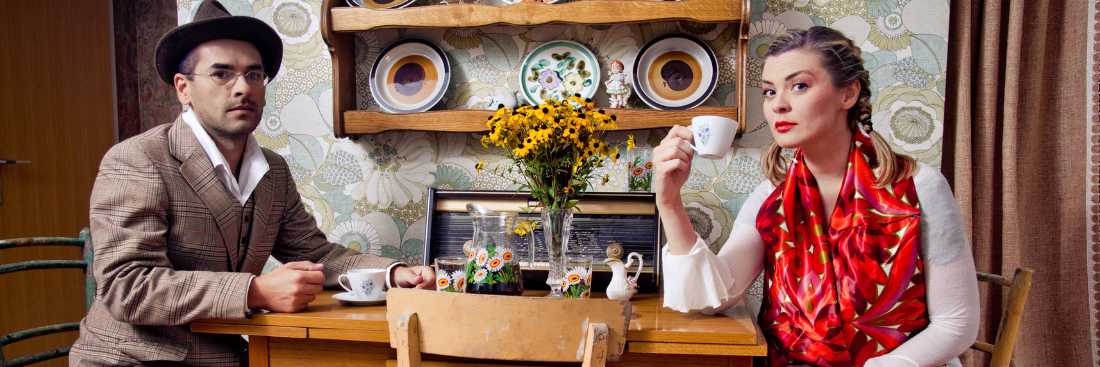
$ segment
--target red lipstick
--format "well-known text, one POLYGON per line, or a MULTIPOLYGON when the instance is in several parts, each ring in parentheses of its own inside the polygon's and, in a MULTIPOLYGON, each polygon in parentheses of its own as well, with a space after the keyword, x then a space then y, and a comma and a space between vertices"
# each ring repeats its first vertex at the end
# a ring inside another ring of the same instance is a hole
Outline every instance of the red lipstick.
POLYGON ((777 132, 781 133, 785 133, 791 130, 797 123, 789 121, 782 120, 775 123, 775 128, 777 132))

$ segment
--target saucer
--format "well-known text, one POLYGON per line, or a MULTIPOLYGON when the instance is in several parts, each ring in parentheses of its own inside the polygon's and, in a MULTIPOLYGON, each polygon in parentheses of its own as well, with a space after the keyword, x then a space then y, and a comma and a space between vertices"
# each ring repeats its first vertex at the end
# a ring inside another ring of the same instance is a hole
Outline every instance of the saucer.
POLYGON ((333 294, 332 298, 340 301, 346 304, 358 306, 364 306, 384 304, 386 301, 385 293, 379 298, 369 298, 353 296, 351 292, 343 292, 341 293, 333 294))

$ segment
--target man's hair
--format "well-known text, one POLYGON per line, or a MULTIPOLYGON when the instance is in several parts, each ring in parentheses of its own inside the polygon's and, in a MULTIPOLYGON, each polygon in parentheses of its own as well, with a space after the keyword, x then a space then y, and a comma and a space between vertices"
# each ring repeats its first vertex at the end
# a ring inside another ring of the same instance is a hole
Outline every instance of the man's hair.
POLYGON ((190 74, 193 74, 197 65, 198 59, 197 50, 193 49, 188 52, 186 56, 179 64, 177 70, 181 74, 185 74, 190 81, 191 78, 190 74))

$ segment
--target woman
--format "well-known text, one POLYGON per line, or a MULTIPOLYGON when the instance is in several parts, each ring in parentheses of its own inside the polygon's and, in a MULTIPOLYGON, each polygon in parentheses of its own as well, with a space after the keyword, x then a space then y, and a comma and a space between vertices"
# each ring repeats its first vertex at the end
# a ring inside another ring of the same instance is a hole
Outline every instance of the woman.
POLYGON ((974 266, 959 209, 940 171, 893 152, 887 143, 872 129, 868 72, 863 68, 859 48, 838 32, 822 26, 786 34, 769 47, 762 74, 763 108, 775 141, 761 160, 768 180, 760 184, 743 204, 727 242, 716 256, 693 230, 679 193, 689 175, 692 158, 690 129, 676 125, 653 152, 655 191, 668 242, 664 249, 664 306, 681 311, 715 312, 737 303, 762 269, 765 293, 758 321, 769 344, 769 366, 939 366, 951 361, 975 341, 978 317, 978 293, 974 266), (794 149, 793 160, 780 155, 783 148, 794 149))

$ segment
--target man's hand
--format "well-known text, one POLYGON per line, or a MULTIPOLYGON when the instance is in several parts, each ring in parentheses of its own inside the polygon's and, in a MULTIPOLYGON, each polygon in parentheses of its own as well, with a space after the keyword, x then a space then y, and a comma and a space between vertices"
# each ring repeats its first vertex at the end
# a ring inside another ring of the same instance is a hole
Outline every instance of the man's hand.
POLYGON ((289 262, 268 273, 253 278, 248 294, 248 308, 261 308, 278 312, 296 312, 304 309, 321 292, 324 280, 323 265, 305 261, 289 262))
POLYGON ((435 289, 435 277, 434 270, 429 266, 411 266, 399 265, 394 268, 391 276, 394 282, 399 288, 404 288, 435 289))

